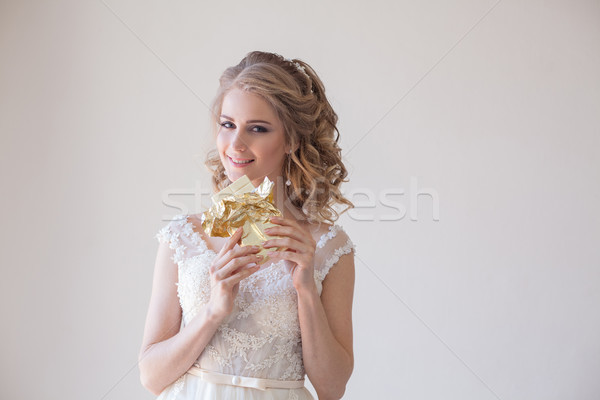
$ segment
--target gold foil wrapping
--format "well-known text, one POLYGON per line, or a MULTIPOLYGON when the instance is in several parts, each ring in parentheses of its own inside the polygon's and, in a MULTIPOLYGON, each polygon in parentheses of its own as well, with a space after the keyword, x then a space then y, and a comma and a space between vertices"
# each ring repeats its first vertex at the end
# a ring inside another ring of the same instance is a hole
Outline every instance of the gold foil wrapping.
POLYGON ((204 218, 202 222, 202 227, 209 236, 218 237, 231 237, 239 227, 243 227, 243 233, 241 241, 241 246, 256 245, 262 249, 257 253, 265 258, 258 264, 262 264, 268 260, 267 252, 276 248, 262 248, 262 243, 266 240, 280 237, 265 234, 264 229, 279 225, 271 223, 269 219, 274 216, 282 216, 282 213, 274 206, 272 190, 274 183, 266 177, 260 185, 255 188, 248 177, 244 175, 212 197, 212 205, 204 214, 204 218))

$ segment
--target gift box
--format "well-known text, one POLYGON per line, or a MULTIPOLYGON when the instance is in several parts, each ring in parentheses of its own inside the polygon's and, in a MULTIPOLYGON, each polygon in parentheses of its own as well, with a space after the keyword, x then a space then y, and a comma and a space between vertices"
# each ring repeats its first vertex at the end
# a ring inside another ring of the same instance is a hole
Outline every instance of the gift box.
MULTIPOLYGON (((274 216, 282 217, 282 213, 275 207, 272 192, 274 183, 266 177, 260 185, 255 188, 248 177, 244 175, 212 197, 212 205, 204 214, 202 227, 209 236, 229 237, 235 233, 239 227, 243 227, 243 234, 241 240, 241 246, 247 246, 256 245, 261 247, 258 254, 264 257, 259 264, 266 262, 270 258, 266 253, 276 248, 262 248, 262 242, 274 238, 279 238, 280 236, 266 234, 264 230, 270 227, 279 225, 271 223, 269 219, 274 216)), ((276 250, 286 250, 285 246, 276 250)))

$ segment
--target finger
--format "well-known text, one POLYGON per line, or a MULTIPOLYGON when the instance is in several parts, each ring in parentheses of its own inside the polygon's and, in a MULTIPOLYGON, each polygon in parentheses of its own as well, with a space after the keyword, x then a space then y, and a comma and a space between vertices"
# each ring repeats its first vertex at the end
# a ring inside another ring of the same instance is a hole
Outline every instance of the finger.
POLYGON ((276 216, 271 218, 268 220, 272 223, 284 226, 291 226, 295 227, 299 229, 303 229, 299 223, 295 220, 276 216))
POLYGON ((263 257, 255 254, 239 257, 238 257, 231 261, 224 267, 220 269, 215 273, 215 277, 219 280, 223 280, 231 275, 236 273, 236 271, 246 266, 251 263, 257 263, 261 261, 263 257))
POLYGON ((248 255, 259 252, 261 250, 259 246, 247 246, 239 247, 239 246, 232 249, 221 255, 215 263, 212 269, 212 272, 218 271, 225 267, 229 263, 236 258, 248 255))
POLYGON ((302 242, 309 243, 312 238, 303 230, 299 231, 299 230, 293 227, 289 226, 275 226, 267 228, 263 231, 271 236, 287 236, 302 242))
POLYGON ((238 283, 242 280, 246 278, 256 272, 260 269, 260 265, 253 265, 255 266, 248 267, 241 269, 236 273, 233 274, 229 277, 222 281, 225 283, 232 286, 238 283))
MULTIPOLYGON (((264 231, 268 231, 267 233, 271 234, 270 229, 285 229, 285 232, 294 232, 290 236, 296 239, 304 242, 311 247, 315 247, 316 243, 310 231, 306 228, 300 225, 298 221, 291 219, 287 219, 280 217, 273 217, 270 219, 273 223, 281 225, 268 228, 264 231)), ((318 230, 321 224, 320 221, 316 229, 318 230)), ((286 233, 282 232, 282 235, 286 233)))
POLYGON ((242 234, 243 234, 243 227, 240 227, 226 242, 224 246, 222 248, 219 253, 219 255, 224 255, 227 251, 231 250, 240 239, 242 234))
POLYGON ((269 252, 267 253, 271 258, 276 259, 281 259, 290 261, 294 262, 299 265, 304 265, 306 260, 305 261, 305 256, 299 253, 286 251, 272 251, 274 252, 269 252))
POLYGON ((302 253, 306 252, 310 252, 313 248, 311 246, 303 242, 287 237, 283 238, 279 238, 271 239, 263 243, 263 248, 280 247, 286 247, 302 253))

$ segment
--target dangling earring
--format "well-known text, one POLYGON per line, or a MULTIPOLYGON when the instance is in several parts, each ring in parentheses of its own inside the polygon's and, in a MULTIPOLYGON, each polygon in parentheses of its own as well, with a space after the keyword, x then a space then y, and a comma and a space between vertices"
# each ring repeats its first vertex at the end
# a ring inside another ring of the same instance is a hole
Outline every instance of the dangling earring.
POLYGON ((291 160, 290 153, 288 153, 288 157, 287 158, 288 162, 287 169, 287 176, 288 178, 285 184, 287 185, 285 186, 290 186, 292 182, 291 181, 289 178, 290 176, 290 168, 291 160))

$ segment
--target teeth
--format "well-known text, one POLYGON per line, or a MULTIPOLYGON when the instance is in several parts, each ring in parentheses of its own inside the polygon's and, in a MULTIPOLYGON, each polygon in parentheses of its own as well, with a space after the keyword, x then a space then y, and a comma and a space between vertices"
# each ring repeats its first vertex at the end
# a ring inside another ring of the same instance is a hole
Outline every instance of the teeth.
POLYGON ((253 160, 242 161, 238 162, 232 159, 233 162, 237 164, 246 164, 252 162, 253 160))

